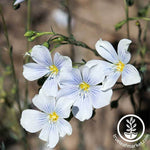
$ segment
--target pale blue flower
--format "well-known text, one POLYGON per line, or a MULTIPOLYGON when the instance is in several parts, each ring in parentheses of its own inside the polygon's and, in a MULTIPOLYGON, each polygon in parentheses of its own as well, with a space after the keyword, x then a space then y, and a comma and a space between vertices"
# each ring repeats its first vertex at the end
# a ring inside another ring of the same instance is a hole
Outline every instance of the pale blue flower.
POLYGON ((136 84, 142 81, 138 71, 137 70, 133 65, 129 64, 126 64, 130 61, 131 55, 127 50, 131 42, 131 40, 125 39, 120 40, 119 44, 118 45, 118 55, 112 45, 107 41, 104 41, 100 39, 96 44, 95 46, 98 53, 105 59, 109 61, 109 62, 104 61, 100 60, 93 60, 89 61, 86 65, 89 67, 91 67, 95 65, 99 65, 103 66, 103 71, 106 76, 105 80, 104 80, 102 89, 105 90, 112 88, 119 78, 121 74, 121 77, 122 83, 127 86, 128 85, 136 84))
POLYGON ((15 5, 19 4, 25 0, 16 0, 14 4, 15 5))
POLYGON ((40 92, 42 92, 48 96, 54 96, 54 98, 57 94, 58 89, 59 79, 64 72, 69 69, 72 69, 72 63, 70 58, 69 57, 60 55, 57 51, 54 56, 54 64, 52 61, 51 54, 48 49, 44 46, 37 45, 32 48, 31 56, 32 58, 36 63, 28 63, 23 66, 23 74, 26 79, 30 81, 36 80, 44 76, 46 76, 48 77, 46 81, 44 83, 42 87, 40 92))
POLYGON ((41 111, 29 109, 23 111, 22 114, 20 122, 24 129, 29 132, 34 133, 40 131, 39 138, 44 141, 48 142, 48 146, 51 148, 54 148, 58 142, 59 141, 59 137, 64 137, 67 133, 67 135, 71 135, 72 133, 72 128, 69 122, 64 119, 64 118, 68 118, 70 114, 70 108, 71 106, 69 102, 66 103, 64 99, 62 98, 60 98, 56 103, 56 99, 53 97, 48 97, 41 94, 40 95, 36 95, 33 99, 33 103, 36 107, 40 109, 41 111))
POLYGON ((100 70, 99 65, 89 68, 86 66, 84 66, 80 69, 74 69, 70 72, 63 74, 63 75, 60 80, 60 88, 61 88, 58 94, 58 97, 64 97, 67 99, 69 98, 73 105, 72 110, 73 115, 78 119, 81 121, 87 120, 91 118, 93 111, 93 107, 96 108, 100 108, 105 106, 109 104, 111 99, 112 94, 112 90, 105 91, 105 92, 101 90, 101 85, 97 85, 100 83, 104 80, 104 75, 102 71, 100 70))

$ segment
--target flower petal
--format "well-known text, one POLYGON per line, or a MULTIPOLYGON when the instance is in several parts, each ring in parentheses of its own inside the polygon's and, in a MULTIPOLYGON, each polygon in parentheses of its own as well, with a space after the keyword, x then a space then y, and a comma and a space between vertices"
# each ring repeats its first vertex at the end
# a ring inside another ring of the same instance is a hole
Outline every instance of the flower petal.
POLYGON ((39 135, 39 138, 44 141, 47 141, 48 143, 50 130, 51 129, 51 125, 48 121, 43 127, 39 135))
POLYGON ((56 105, 56 109, 55 110, 59 117, 64 118, 68 118, 70 116, 71 108, 71 107, 74 102, 74 100, 70 98, 64 97, 62 97, 58 99, 56 105))
POLYGON ((121 73, 119 72, 114 72, 112 73, 106 77, 102 85, 102 90, 104 90, 104 91, 109 89, 112 88, 117 81, 121 73))
POLYGON ((56 97, 58 90, 58 86, 57 77, 51 78, 52 77, 48 77, 48 78, 44 83, 40 91, 41 92, 47 96, 52 96, 56 97))
POLYGON ((103 82, 103 81, 105 77, 105 76, 104 72, 105 74, 104 69, 105 67, 100 64, 99 64, 97 65, 96 65, 90 68, 89 79, 90 86, 91 85, 96 85, 102 82, 103 82))
POLYGON ((56 125, 57 124, 51 124, 50 128, 49 137, 48 143, 48 147, 53 148, 55 147, 59 140, 59 136, 58 129, 56 125))
POLYGON ((14 4, 15 5, 16 5, 24 1, 25 0, 16 0, 14 4))
POLYGON ((54 97, 47 96, 43 94, 40 92, 40 94, 36 95, 35 96, 32 100, 33 104, 38 108, 44 112, 49 114, 54 111, 55 107, 55 105, 56 101, 54 97))
POLYGON ((79 94, 79 90, 78 87, 72 86, 73 87, 69 86, 71 87, 66 87, 59 90, 57 97, 57 98, 64 97, 71 97, 72 99, 76 98, 79 94))
MULTIPOLYGON (((90 67, 90 68, 94 66, 99 65, 96 67, 100 69, 97 70, 97 72, 101 72, 102 73, 106 76, 112 73, 113 69, 112 68, 113 64, 102 60, 90 60, 92 61, 88 61, 86 64, 86 66, 90 67)), ((98 74, 97 75, 98 77, 98 74)))
POLYGON ((122 73, 122 81, 124 85, 129 85, 136 84, 141 82, 141 78, 138 71, 137 70, 133 65, 129 64, 127 64, 127 66, 126 64, 122 73))
POLYGON ((112 90, 103 91, 101 90, 101 86, 94 86, 90 88, 90 97, 91 95, 92 103, 94 108, 100 108, 105 106, 109 104, 110 104, 111 99, 112 95, 112 90))
POLYGON ((60 55, 57 51, 57 53, 55 53, 54 58, 54 64, 59 70, 65 68, 70 68, 71 70, 72 66, 72 61, 71 60, 68 56, 64 56, 60 55))
POLYGON ((117 54, 115 50, 111 44, 112 43, 107 42, 109 41, 104 41, 101 39, 98 41, 97 42, 95 46, 97 51, 100 55, 101 56, 107 60, 113 63, 117 63, 118 62, 118 58, 117 54))
POLYGON ((72 128, 69 122, 63 119, 59 119, 57 123, 58 130, 61 137, 64 137, 67 133, 67 135, 71 135, 72 133, 72 128))
POLYGON ((50 71, 48 69, 38 64, 34 63, 30 63, 23 65, 23 75, 27 80, 32 81, 36 80, 42 77, 48 73, 50 71))
POLYGON ((81 68, 80 66, 80 69, 82 76, 84 82, 88 82, 89 80, 89 76, 90 68, 86 66, 82 66, 81 68))
POLYGON ((93 66, 90 68, 86 66, 84 66, 81 68, 81 72, 83 77, 83 81, 89 84, 90 85, 96 85, 100 83, 104 80, 105 74, 104 76, 104 72, 103 70, 104 66, 102 66, 98 64, 98 65, 93 66))
POLYGON ((123 39, 119 41, 118 48, 118 56, 121 61, 125 64, 126 64, 130 61, 131 55, 129 51, 128 53, 128 48, 132 41, 127 39, 123 39))
POLYGON ((57 101, 56 105, 56 109, 55 110, 59 117, 64 118, 68 118, 70 115, 72 103, 73 105, 74 101, 72 98, 66 97, 60 97, 57 101))
POLYGON ((73 68, 71 71, 65 72, 63 73, 60 79, 60 83, 59 81, 60 85, 60 88, 69 87, 75 86, 79 85, 82 81, 81 73, 79 69, 77 69, 73 68))
POLYGON ((73 106, 72 111, 73 114, 75 118, 79 119, 81 121, 87 120, 91 118, 93 110, 92 105, 92 103, 89 97, 87 95, 83 100, 83 97, 79 98, 81 99, 76 100, 73 106))
POLYGON ((33 60, 39 64, 44 65, 42 66, 47 66, 48 67, 52 65, 52 60, 50 52, 45 46, 39 45, 37 45, 32 48, 31 56, 33 60))
POLYGON ((91 60, 90 61, 89 60, 86 64, 84 64, 90 68, 102 62, 105 62, 101 60, 91 60))
POLYGON ((34 133, 40 131, 43 127, 44 125, 47 121, 47 115, 44 113, 40 112, 36 110, 32 110, 28 109, 26 111, 25 109, 22 113, 22 114, 20 122, 24 129, 29 132, 34 133))

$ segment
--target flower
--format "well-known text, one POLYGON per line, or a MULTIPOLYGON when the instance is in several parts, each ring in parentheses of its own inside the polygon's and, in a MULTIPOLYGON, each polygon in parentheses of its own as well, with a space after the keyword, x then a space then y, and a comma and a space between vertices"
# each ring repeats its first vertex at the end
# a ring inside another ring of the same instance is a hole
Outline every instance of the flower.
POLYGON ((103 72, 99 69, 100 65, 97 65, 90 68, 86 66, 81 67, 83 68, 77 69, 73 68, 72 71, 69 72, 64 74, 63 75, 60 80, 60 88, 61 88, 58 94, 58 97, 65 97, 66 99, 69 98, 72 102, 73 107, 72 108, 72 112, 75 117, 81 121, 87 120, 91 118, 93 111, 93 107, 96 108, 100 108, 105 106, 109 104, 111 99, 112 94, 112 90, 105 91, 105 92, 101 90, 101 85, 96 85, 100 83, 104 80, 104 76, 103 72), (97 71, 98 69, 99 71, 99 72, 97 71))
POLYGON ((24 1, 25 0, 16 0, 14 4, 15 5, 16 5, 24 1))
POLYGON ((131 40, 127 39, 121 39, 118 45, 118 55, 112 45, 107 41, 104 41, 100 39, 96 44, 95 46, 98 53, 105 59, 109 61, 109 62, 104 61, 100 60, 93 60, 89 61, 86 65, 89 67, 91 67, 98 64, 102 66, 104 73, 106 76, 105 80, 104 80, 102 89, 105 90, 106 90, 114 86, 114 85, 117 81, 119 79, 120 75, 122 75, 121 79, 123 84, 127 86, 128 85, 136 84, 140 82, 141 80, 141 78, 138 71, 137 70, 133 65, 129 64, 126 64, 130 61, 131 55, 127 50, 131 42, 131 40))
POLYGON ((34 46, 32 50, 31 55, 32 59, 37 63, 28 63, 23 66, 23 74, 26 79, 30 81, 32 81, 40 78, 44 76, 46 76, 48 77, 46 81, 44 83, 41 89, 41 91, 47 95, 48 96, 56 96, 58 89, 59 79, 64 72, 68 69, 72 69, 72 63, 70 58, 69 57, 60 55, 57 51, 54 56, 54 64, 52 61, 51 55, 48 49, 44 46, 36 45, 38 46, 34 46))
POLYGON ((64 119, 64 118, 68 118, 70 114, 70 106, 71 106, 69 102, 65 103, 63 98, 58 99, 56 103, 56 101, 54 97, 49 97, 42 94, 41 94, 34 96, 33 100, 32 100, 34 105, 41 110, 41 111, 29 109, 23 111, 22 114, 20 122, 23 128, 27 131, 31 133, 33 133, 37 132, 41 130, 40 135, 39 133, 39 138, 44 141, 48 142, 48 147, 53 148, 55 147, 59 140, 59 136, 62 137, 64 137, 67 133, 67 135, 71 135, 72 133, 72 128, 69 122, 64 119))
MULTIPOLYGON (((68 14, 64 11, 60 9, 54 9, 52 12, 52 16, 53 20, 57 23, 58 27, 62 28, 66 28, 68 24, 68 14)), ((73 17, 71 21, 71 26, 74 27, 75 21, 73 17)))

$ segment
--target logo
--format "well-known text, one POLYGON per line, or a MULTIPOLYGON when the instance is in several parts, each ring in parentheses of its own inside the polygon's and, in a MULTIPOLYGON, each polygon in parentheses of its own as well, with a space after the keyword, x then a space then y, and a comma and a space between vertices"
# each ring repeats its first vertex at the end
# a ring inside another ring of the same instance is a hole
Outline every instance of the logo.
POLYGON ((144 123, 140 117, 139 116, 132 114, 128 114, 130 115, 127 115, 121 118, 118 123, 117 126, 117 130, 118 134, 122 140, 123 140, 127 142, 135 142, 141 139, 145 131, 145 127, 144 123))

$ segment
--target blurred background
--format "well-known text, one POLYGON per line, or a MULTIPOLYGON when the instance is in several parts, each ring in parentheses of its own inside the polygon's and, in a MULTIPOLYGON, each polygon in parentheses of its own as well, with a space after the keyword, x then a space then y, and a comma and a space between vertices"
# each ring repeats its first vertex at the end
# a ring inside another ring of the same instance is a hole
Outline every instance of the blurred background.
MULTIPOLYGON (((132 41, 130 48, 132 55, 131 63, 134 63, 140 72, 142 77, 142 82, 138 85, 129 87, 129 91, 120 90, 115 90, 112 99, 113 102, 109 106, 96 110, 95 116, 91 119, 81 124, 76 118, 71 119, 71 123, 73 130, 72 135, 61 139, 55 150, 120 150, 125 149, 114 141, 113 134, 117 133, 117 124, 120 118, 126 114, 135 113, 139 115, 144 121, 146 128, 145 134, 150 133, 150 62, 150 45, 149 41, 150 37, 150 23, 144 20, 134 21, 129 21, 129 36, 132 41), (131 95, 128 94, 131 90, 134 101, 131 100, 131 95), (117 100, 120 96, 121 98, 117 100)), ((16 82, 19 86, 19 99, 21 103, 22 109, 24 109, 24 102, 26 98, 27 91, 25 91, 27 84, 22 74, 23 69, 23 65, 26 61, 24 57, 25 53, 31 49, 34 45, 43 43, 48 40, 49 36, 44 36, 37 39, 33 42, 27 42, 26 36, 24 37, 27 27, 27 2, 21 3, 20 8, 15 10, 13 6, 13 0, 0 0, 0 2, 5 20, 7 26, 10 44, 13 48, 13 59, 16 75, 16 80, 15 82, 12 76, 12 66, 10 58, 10 53, 8 49, 8 44, 4 35, 4 29, 0 18, 0 119, 0 139, 1 149, 5 147, 6 150, 23 150, 24 145, 22 141, 27 140, 32 150, 48 150, 45 143, 38 138, 38 134, 25 133, 27 138, 24 140, 24 133, 18 122, 19 117, 18 112, 19 112, 16 100, 16 82)), ((62 0, 31 0, 31 21, 29 29, 42 32, 47 31, 51 31, 51 27, 56 32, 68 36, 72 33, 76 40, 86 43, 90 47, 94 49, 96 41, 101 38, 110 42, 116 47, 120 39, 128 38, 127 31, 127 24, 116 31, 114 26, 119 22, 126 19, 125 4, 123 0, 70 0, 67 7, 64 6, 62 0), (70 14, 72 19, 71 24, 71 30, 68 30, 68 13, 70 14)), ((82 47, 63 45, 55 49, 62 54, 73 58, 74 62, 82 62, 83 58, 86 61, 93 59, 101 59, 89 50, 82 47)), ((129 17, 150 17, 149 4, 149 0, 134 0, 133 5, 128 7, 129 17)), ((28 95, 27 99, 29 107, 33 108, 34 107, 31 103, 33 96, 38 93, 39 86, 36 81, 28 83, 28 95)), ((136 149, 149 150, 150 148, 150 141, 147 141, 145 145, 136 149)), ((113 88, 117 89, 123 86, 119 84, 113 88)))

